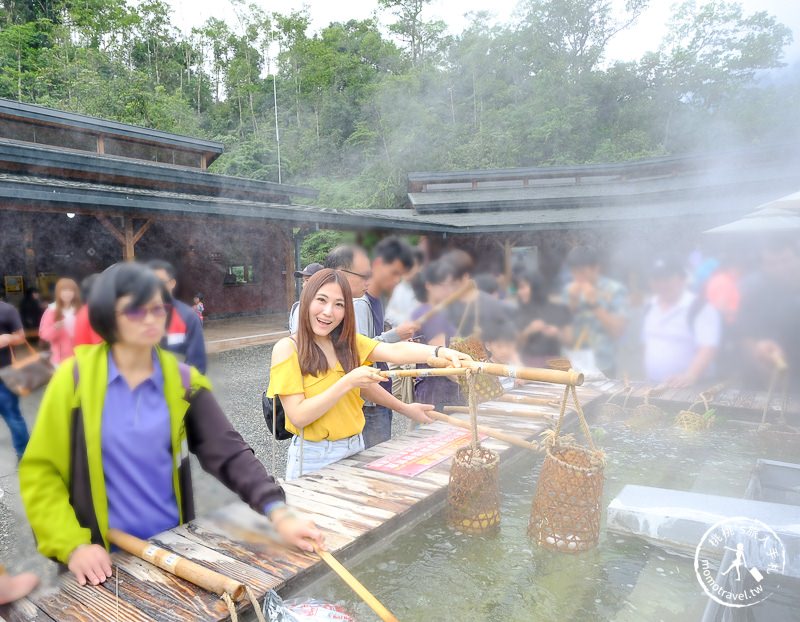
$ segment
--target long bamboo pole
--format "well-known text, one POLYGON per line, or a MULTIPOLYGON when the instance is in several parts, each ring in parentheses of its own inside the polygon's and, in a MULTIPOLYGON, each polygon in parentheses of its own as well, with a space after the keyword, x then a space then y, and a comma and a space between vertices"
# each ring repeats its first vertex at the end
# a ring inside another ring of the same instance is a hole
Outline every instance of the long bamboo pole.
MULTIPOLYGON (((526 380, 545 382, 555 384, 578 386, 582 385, 584 380, 583 374, 574 370, 564 371, 540 368, 535 368, 471 361, 462 361, 462 366, 492 375, 518 378, 526 380)), ((452 361, 439 357, 430 357, 427 362, 430 367, 437 368, 446 368, 452 366, 452 361)))
POLYGON ((558 399, 548 398, 542 398, 512 394, 505 394, 491 401, 494 401, 531 405, 552 406, 557 407, 560 405, 558 399))
MULTIPOLYGON (((478 412, 478 416, 502 416, 529 419, 546 420, 550 420, 557 417, 557 413, 549 413, 501 410, 503 409, 479 407, 478 412)), ((461 414, 469 414, 469 408, 461 406, 445 406, 444 413, 461 414)))
POLYGON ((238 600, 244 595, 246 588, 244 584, 200 565, 187 559, 127 533, 112 528, 108 530, 107 535, 108 541, 123 550, 195 585, 221 596, 227 593, 234 599, 238 600))
POLYGON ((315 551, 326 564, 380 617, 383 622, 398 622, 398 619, 374 596, 334 557, 330 553, 315 546, 315 551))
MULTIPOLYGON (((540 451, 539 445, 521 438, 487 426, 478 425, 477 430, 480 434, 520 447, 534 451, 540 451)), ((461 420, 436 411, 428 411, 426 414, 431 418, 463 429, 472 430, 470 423, 461 420)))
POLYGON ((380 371, 379 373, 382 377, 387 378, 416 377, 445 376, 455 376, 466 375, 468 368, 454 368, 430 368, 403 370, 398 369, 396 370, 380 371))

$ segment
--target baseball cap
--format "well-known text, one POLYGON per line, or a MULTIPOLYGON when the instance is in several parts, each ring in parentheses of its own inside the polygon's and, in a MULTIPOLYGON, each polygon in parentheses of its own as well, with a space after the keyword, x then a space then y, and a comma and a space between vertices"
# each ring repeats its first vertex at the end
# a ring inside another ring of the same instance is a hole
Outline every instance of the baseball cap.
POLYGON ((314 262, 306 266, 303 270, 294 272, 294 276, 298 278, 305 277, 309 277, 313 275, 318 271, 323 269, 323 265, 319 263, 314 262))

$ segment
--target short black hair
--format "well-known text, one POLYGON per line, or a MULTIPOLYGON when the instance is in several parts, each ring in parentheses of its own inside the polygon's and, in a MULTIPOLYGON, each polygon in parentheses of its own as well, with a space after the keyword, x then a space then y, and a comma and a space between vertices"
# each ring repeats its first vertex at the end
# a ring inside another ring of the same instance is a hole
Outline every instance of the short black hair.
POLYGON ((166 272, 170 279, 176 279, 176 271, 174 266, 169 262, 165 260, 155 259, 147 262, 146 266, 154 271, 159 270, 163 270, 166 272))
POLYGON ((482 273, 475 276, 475 283, 479 290, 489 294, 496 294, 499 290, 499 284, 497 278, 491 274, 487 273, 482 273))
POLYGON ((535 270, 523 269, 514 277, 514 282, 517 289, 520 287, 520 283, 524 282, 528 284, 531 290, 531 303, 536 304, 544 304, 548 301, 549 295, 549 289, 546 281, 543 275, 539 272, 535 270))
POLYGON ((112 265, 99 275, 91 290, 88 302, 90 323, 94 331, 110 344, 117 342, 117 315, 116 304, 119 299, 129 295, 133 298, 127 308, 139 307, 145 304, 157 293, 161 293, 165 302, 171 302, 170 297, 164 286, 150 267, 137 262, 123 262, 112 265))
POLYGON ((486 322, 485 328, 482 332, 482 338, 484 342, 503 341, 516 341, 518 337, 516 328, 509 319, 503 318, 496 318, 495 321, 486 322))
POLYGON ((414 267, 414 257, 412 249, 408 243, 396 236, 390 236, 381 240, 374 248, 374 258, 381 258, 385 264, 391 264, 399 260, 407 271, 414 267))
POLYGON ((567 266, 570 268, 577 268, 598 266, 600 262, 599 254, 596 249, 586 246, 577 246, 570 251, 567 257, 567 266))
POLYGON ((427 302, 428 295, 427 293, 426 284, 442 284, 451 274, 450 266, 441 260, 436 260, 424 266, 411 281, 411 286, 418 301, 422 303, 427 302))
POLYGON ((353 266, 354 258, 357 253, 364 253, 366 256, 366 251, 361 247, 354 245, 340 245, 331 250, 326 257, 324 263, 325 268, 350 270, 353 266))
POLYGON ((473 261, 471 256, 466 252, 460 249, 456 249, 450 251, 443 255, 440 259, 449 265, 451 274, 455 280, 460 280, 465 276, 471 276, 473 269, 473 261))

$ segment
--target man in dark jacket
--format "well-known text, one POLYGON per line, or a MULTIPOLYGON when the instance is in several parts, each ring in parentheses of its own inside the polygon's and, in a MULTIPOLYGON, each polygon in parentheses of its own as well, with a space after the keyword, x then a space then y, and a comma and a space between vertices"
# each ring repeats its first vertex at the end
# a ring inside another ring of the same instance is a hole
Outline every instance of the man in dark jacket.
POLYGON ((152 260, 147 264, 156 274, 165 286, 172 297, 173 310, 165 339, 162 343, 162 347, 184 357, 186 363, 197 368, 202 373, 206 373, 207 359, 202 324, 199 318, 192 308, 174 297, 174 290, 176 286, 176 275, 175 268, 168 262, 161 260, 152 260))

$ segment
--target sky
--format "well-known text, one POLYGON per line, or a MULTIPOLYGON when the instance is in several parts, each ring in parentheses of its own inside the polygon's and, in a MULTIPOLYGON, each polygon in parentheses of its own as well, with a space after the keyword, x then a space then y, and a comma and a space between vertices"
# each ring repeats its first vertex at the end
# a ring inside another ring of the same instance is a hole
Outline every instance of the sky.
MULTIPOLYGON (((650 6, 634 26, 621 33, 609 43, 606 61, 639 59, 647 51, 657 48, 665 33, 674 4, 673 0, 651 0, 650 6)), ((312 30, 316 31, 335 21, 370 18, 376 10, 378 0, 244 0, 249 4, 253 2, 268 12, 275 11, 285 13, 306 7, 311 17, 312 30)), ((458 34, 468 23, 465 13, 486 10, 500 22, 508 23, 512 19, 517 0, 434 0, 424 15, 426 19, 441 19, 445 21, 451 34, 458 34)), ((201 24, 210 17, 222 18, 234 25, 235 19, 230 2, 226 0, 167 0, 174 10, 174 23, 185 32, 201 24)), ((800 0, 739 0, 747 14, 765 9, 793 31, 794 43, 786 48, 784 61, 793 64, 800 61, 800 0)), ((391 15, 387 11, 380 17, 383 24, 391 22, 391 15)), ((615 7, 625 3, 620 0, 612 0, 615 7)))

